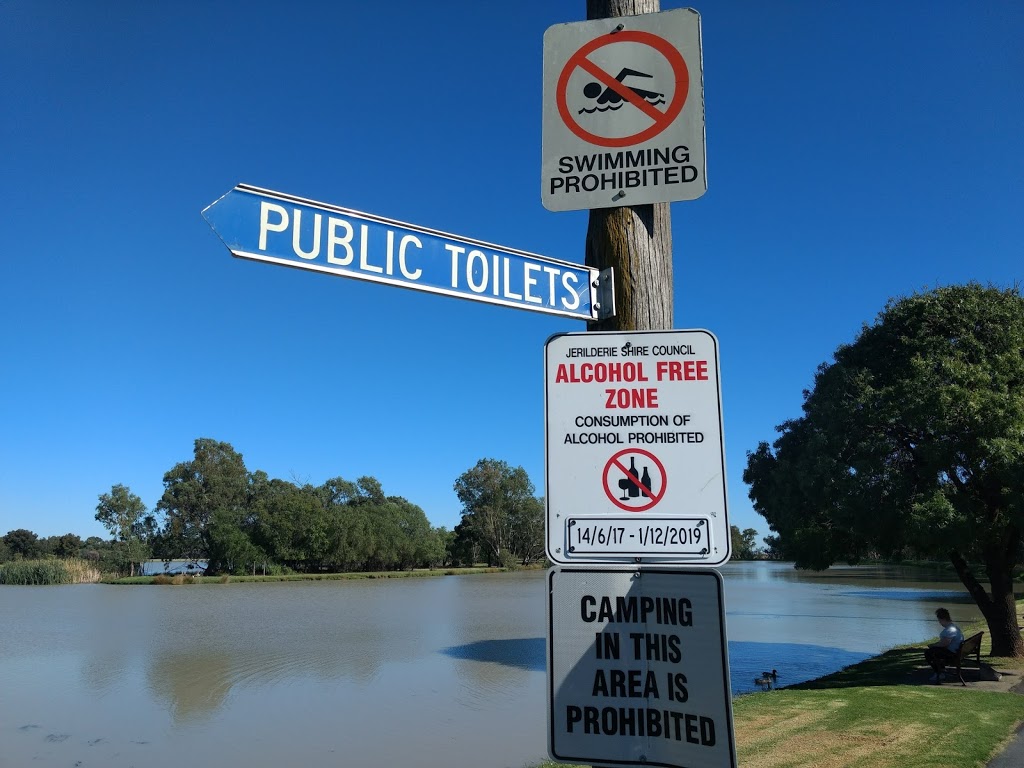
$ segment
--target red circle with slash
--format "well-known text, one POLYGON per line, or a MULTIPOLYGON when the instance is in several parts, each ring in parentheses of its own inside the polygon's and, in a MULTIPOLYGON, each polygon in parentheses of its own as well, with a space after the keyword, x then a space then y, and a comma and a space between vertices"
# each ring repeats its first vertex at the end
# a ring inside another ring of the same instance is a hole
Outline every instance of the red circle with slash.
POLYGON ((615 505, 624 510, 632 512, 641 512, 651 509, 663 498, 667 487, 667 476, 664 465, 655 455, 643 449, 629 448, 615 453, 605 465, 603 473, 603 485, 606 495, 615 505), (657 494, 653 493, 651 489, 644 486, 639 477, 632 474, 619 459, 628 455, 637 455, 649 458, 661 473, 661 488, 657 494), (613 468, 621 472, 649 497, 649 502, 638 505, 627 505, 618 496, 616 490, 612 488, 609 479, 609 474, 613 468))
POLYGON ((595 145, 609 147, 626 147, 638 144, 655 137, 667 128, 679 115, 687 98, 689 86, 689 74, 685 61, 679 51, 668 41, 649 32, 624 30, 616 33, 600 37, 586 44, 570 57, 560 74, 556 90, 557 107, 562 120, 569 130, 580 138, 595 145), (651 118, 653 124, 639 132, 625 137, 610 137, 598 135, 585 129, 576 120, 567 106, 566 93, 569 78, 577 68, 582 69, 651 118), (675 92, 666 110, 662 112, 589 60, 588 55, 604 46, 630 42, 646 45, 659 52, 668 62, 675 76, 675 92))

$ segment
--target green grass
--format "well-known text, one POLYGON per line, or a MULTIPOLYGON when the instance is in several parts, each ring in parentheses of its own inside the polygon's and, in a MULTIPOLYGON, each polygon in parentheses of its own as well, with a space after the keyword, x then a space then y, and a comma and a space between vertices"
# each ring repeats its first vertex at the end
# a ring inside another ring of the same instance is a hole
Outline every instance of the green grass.
MULTIPOLYGON (((848 687, 785 689, 743 696, 734 700, 734 717, 738 763, 745 768, 935 768, 981 768, 1009 737, 1024 718, 1024 696, 1001 692, 979 691, 951 686, 852 686, 848 687)), ((538 768, 556 768, 565 764, 544 761, 538 768)))
POLYGON ((930 768, 941 765, 947 768, 983 766, 996 748, 1006 740, 1024 717, 1024 697, 1002 692, 978 691, 950 686, 851 686, 814 689, 786 689, 736 699, 733 704, 739 762, 744 765, 789 767, 842 765, 878 768, 930 768))

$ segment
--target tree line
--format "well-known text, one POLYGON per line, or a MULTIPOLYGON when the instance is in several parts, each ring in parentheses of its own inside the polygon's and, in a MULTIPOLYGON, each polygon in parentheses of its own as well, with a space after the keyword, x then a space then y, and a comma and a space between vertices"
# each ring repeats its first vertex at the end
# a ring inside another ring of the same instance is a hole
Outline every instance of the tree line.
POLYGON ((80 556, 100 561, 104 569, 133 575, 146 559, 207 561, 210 574, 377 571, 476 565, 508 566, 533 563, 544 558, 544 507, 524 469, 493 459, 483 459, 456 480, 454 488, 462 505, 461 520, 453 531, 431 525, 422 508, 402 497, 386 495, 379 481, 367 475, 352 482, 337 476, 318 486, 271 478, 263 471, 248 471, 241 454, 228 443, 202 438, 195 440, 193 457, 172 467, 163 477, 163 493, 152 512, 127 486, 118 484, 99 496, 95 516, 111 534, 110 542, 93 537, 85 541, 73 534, 43 540, 24 528, 12 531, 0 539, 0 559, 80 556))

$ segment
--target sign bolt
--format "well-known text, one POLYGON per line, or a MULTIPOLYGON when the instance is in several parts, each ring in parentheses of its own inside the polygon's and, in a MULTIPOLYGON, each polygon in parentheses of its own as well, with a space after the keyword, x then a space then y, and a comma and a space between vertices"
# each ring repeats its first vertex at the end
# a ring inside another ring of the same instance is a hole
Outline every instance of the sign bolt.
POLYGON ((616 194, 616 195, 612 197, 612 202, 617 201, 625 197, 626 195, 625 191, 621 190, 616 194))

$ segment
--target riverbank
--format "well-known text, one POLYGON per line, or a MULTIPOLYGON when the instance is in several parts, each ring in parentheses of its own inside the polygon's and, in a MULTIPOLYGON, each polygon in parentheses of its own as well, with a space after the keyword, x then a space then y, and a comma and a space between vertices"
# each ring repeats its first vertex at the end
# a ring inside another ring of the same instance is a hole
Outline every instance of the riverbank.
POLYGON ((103 580, 104 584, 119 585, 189 585, 273 582, 355 580, 439 577, 444 576, 508 572, 509 569, 494 567, 471 567, 473 568, 421 569, 398 571, 328 573, 298 573, 278 575, 210 576, 194 576, 179 574, 174 576, 164 575, 125 577, 103 580))
MULTIPOLYGON (((1010 743, 1024 715, 1024 690, 1024 660, 988 657, 991 648, 985 624, 971 623, 961 626, 966 636, 983 630, 982 661, 1003 674, 999 681, 981 681, 972 662, 964 672, 967 688, 955 681, 937 685, 927 683, 931 671, 924 663, 921 649, 935 638, 914 645, 900 646, 816 680, 771 691, 735 697, 733 705, 738 763, 746 768, 840 768, 860 766, 875 768, 982 768, 1010 743)), ((565 764, 547 762, 538 768, 556 768, 565 764)), ((1024 610, 1024 600, 1019 600, 1018 614, 1024 610)))

